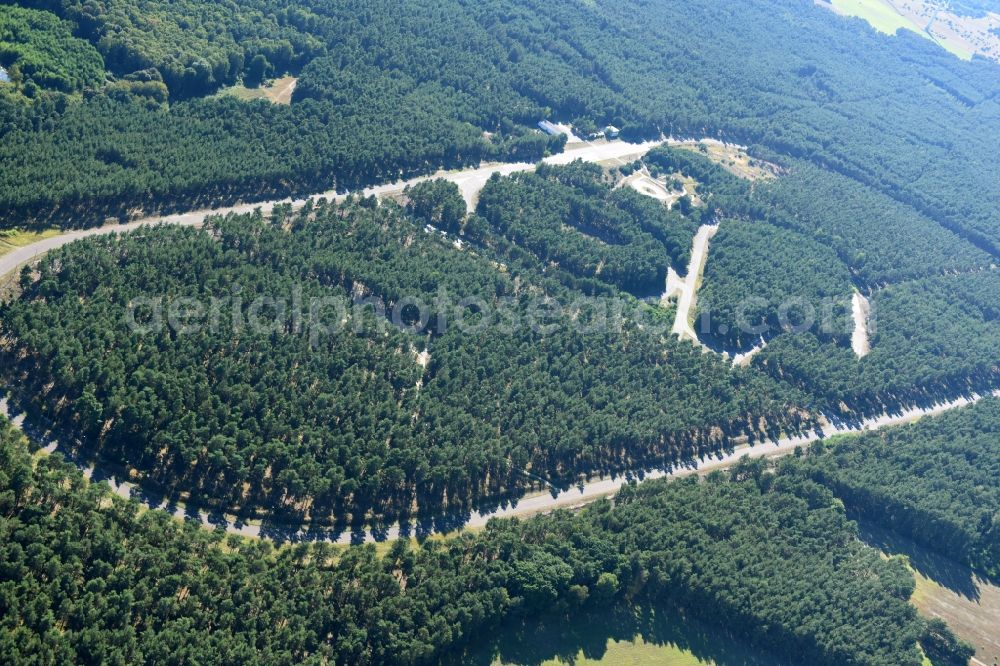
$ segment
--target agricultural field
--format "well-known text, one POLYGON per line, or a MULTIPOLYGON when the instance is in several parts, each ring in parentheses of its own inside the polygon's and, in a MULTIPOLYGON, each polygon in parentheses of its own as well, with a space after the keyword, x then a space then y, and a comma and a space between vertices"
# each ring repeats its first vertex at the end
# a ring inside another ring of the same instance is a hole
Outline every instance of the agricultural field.
POLYGON ((831 8, 838 13, 865 19, 876 29, 887 34, 894 34, 901 29, 910 30, 936 43, 959 58, 970 60, 974 54, 1000 62, 1000 14, 995 11, 970 11, 945 0, 833 0, 829 2, 818 0, 818 4, 831 8))
POLYGON ((817 4, 825 7, 829 7, 841 15, 863 18, 875 29, 887 34, 895 34, 900 30, 905 29, 920 33, 920 29, 911 21, 904 18, 893 7, 883 0, 832 0, 828 2, 824 0, 817 0, 817 4))

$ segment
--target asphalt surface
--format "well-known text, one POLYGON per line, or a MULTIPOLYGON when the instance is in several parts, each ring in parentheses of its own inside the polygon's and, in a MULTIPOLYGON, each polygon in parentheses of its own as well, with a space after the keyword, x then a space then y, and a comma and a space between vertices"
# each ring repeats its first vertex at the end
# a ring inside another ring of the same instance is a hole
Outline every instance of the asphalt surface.
MULTIPOLYGON (((193 510, 173 501, 145 491, 134 483, 120 479, 118 474, 104 470, 94 463, 77 461, 68 455, 91 481, 105 481, 114 493, 125 499, 134 499, 148 508, 166 511, 180 519, 196 521, 207 529, 224 529, 227 533, 284 541, 321 541, 342 544, 386 541, 404 537, 444 533, 463 528, 481 528, 492 518, 528 517, 562 508, 576 508, 615 494, 627 483, 664 478, 678 478, 730 468, 744 457, 752 459, 779 457, 793 453, 797 447, 807 447, 811 442, 837 435, 857 433, 914 422, 919 419, 976 403, 985 396, 975 395, 927 406, 902 410, 855 422, 834 422, 827 420, 824 425, 806 433, 752 446, 744 446, 699 459, 693 459, 670 468, 658 468, 589 481, 570 489, 528 496, 492 509, 433 519, 418 524, 389 526, 383 529, 358 531, 292 526, 257 521, 245 522, 222 514, 193 510)), ((50 454, 63 451, 56 441, 42 441, 36 443, 50 454)), ((11 416, 6 397, 0 400, 0 413, 11 416)), ((14 424, 24 427, 23 415, 13 415, 14 424)), ((35 432, 29 427, 25 430, 32 436, 35 432)), ((1000 389, 991 395, 1000 398, 1000 389)))

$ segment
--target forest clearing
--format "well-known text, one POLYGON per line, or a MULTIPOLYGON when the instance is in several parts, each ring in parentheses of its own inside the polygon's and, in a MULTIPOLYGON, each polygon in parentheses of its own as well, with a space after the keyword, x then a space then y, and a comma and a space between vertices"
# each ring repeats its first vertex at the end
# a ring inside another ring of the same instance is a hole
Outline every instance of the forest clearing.
POLYGON ((298 82, 297 78, 293 76, 283 76, 268 84, 253 88, 247 87, 241 84, 221 90, 218 94, 231 96, 246 101, 262 99, 275 104, 288 105, 292 104, 292 97, 298 82))
POLYGON ((854 330, 852 334, 852 347, 856 355, 861 359, 871 351, 869 328, 869 319, 871 312, 871 308, 869 300, 863 296, 860 292, 856 292, 852 299, 852 314, 854 322, 854 330))
POLYGON ((776 165, 749 155, 747 147, 739 145, 709 139, 695 140, 673 140, 668 140, 668 145, 702 154, 734 175, 750 181, 768 181, 777 178, 781 175, 781 169, 776 165))
POLYGON ((942 618, 961 638, 976 646, 978 663, 992 665, 1000 659, 1000 634, 995 630, 1000 624, 1000 587, 965 566, 914 542, 905 536, 884 529, 866 520, 859 520, 860 537, 863 542, 882 552, 885 557, 904 556, 917 583, 911 602, 925 618, 942 618))

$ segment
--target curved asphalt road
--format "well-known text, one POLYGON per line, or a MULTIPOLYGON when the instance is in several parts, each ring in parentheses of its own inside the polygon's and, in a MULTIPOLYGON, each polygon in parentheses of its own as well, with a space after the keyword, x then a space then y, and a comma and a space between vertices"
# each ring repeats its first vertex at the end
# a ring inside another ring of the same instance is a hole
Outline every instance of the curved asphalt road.
MULTIPOLYGON (((125 499, 134 498, 148 508, 166 511, 178 518, 196 521, 207 529, 224 529, 227 533, 285 541, 322 541, 341 544, 384 541, 404 537, 451 531, 460 528, 481 528, 492 518, 524 517, 549 512, 558 508, 576 508, 615 494, 628 482, 665 478, 678 478, 729 468, 744 457, 753 459, 785 456, 815 441, 835 435, 857 433, 910 423, 923 417, 936 415, 973 404, 988 396, 974 395, 923 407, 903 410, 852 423, 827 423, 822 427, 804 434, 752 446, 743 446, 731 451, 691 460, 669 469, 659 468, 643 472, 593 480, 568 490, 532 495, 496 508, 410 526, 391 525, 385 529, 361 532, 337 531, 324 528, 293 527, 256 522, 244 522, 230 516, 190 510, 183 506, 145 492, 134 483, 120 480, 115 474, 108 474, 90 464, 77 463, 87 478, 107 482, 114 493, 125 499)), ((45 451, 51 453, 60 452, 59 442, 42 443, 45 451)), ((7 398, 1 398, 0 413, 9 416, 7 398)), ((13 418, 16 425, 23 426, 23 415, 13 418)), ((1000 397, 1000 389, 992 393, 992 397, 1000 397)))
MULTIPOLYGON (((83 238, 130 231, 143 226, 161 224, 185 226, 200 226, 207 216, 250 213, 259 208, 266 215, 278 204, 291 204, 295 209, 304 206, 307 199, 292 200, 286 199, 238 205, 213 209, 198 210, 180 214, 147 217, 134 222, 66 232, 16 249, 0 258, 0 276, 4 276, 51 250, 83 238)), ((470 208, 475 205, 479 193, 493 174, 507 175, 535 169, 534 163, 503 163, 458 171, 444 172, 407 181, 376 186, 362 191, 365 196, 382 196, 400 192, 408 185, 435 178, 444 178, 457 184, 470 208)), ((576 159, 592 162, 640 157, 664 141, 635 144, 617 141, 604 143, 572 145, 565 152, 543 159, 547 163, 557 165, 567 164, 576 159)), ((329 200, 340 199, 345 197, 332 190, 308 198, 314 201, 324 197, 329 200)), ((667 143, 677 142, 668 138, 667 143)))

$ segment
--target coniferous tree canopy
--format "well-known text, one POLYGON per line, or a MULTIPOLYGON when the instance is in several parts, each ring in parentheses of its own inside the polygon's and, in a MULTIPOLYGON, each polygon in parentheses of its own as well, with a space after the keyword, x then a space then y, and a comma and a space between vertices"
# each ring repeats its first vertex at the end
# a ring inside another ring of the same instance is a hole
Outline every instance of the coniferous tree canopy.
POLYGON ((852 509, 934 550, 939 551, 992 577, 1000 576, 1000 488, 996 483, 1000 470, 1000 453, 997 446, 997 433, 1000 420, 1000 400, 990 399, 971 407, 893 430, 839 440, 805 459, 804 467, 810 477, 826 485, 852 509))
MULTIPOLYGON (((855 530, 827 490, 811 481, 752 464, 706 482, 654 482, 624 491, 614 506, 606 500, 577 515, 564 512, 527 521, 492 521, 484 531, 416 546, 399 540, 380 555, 372 546, 347 548, 303 544, 277 549, 269 543, 222 536, 110 496, 104 484, 91 485, 57 456, 30 458, 20 437, 4 421, 0 447, 0 650, 12 662, 32 660, 160 663, 174 659, 218 663, 428 664, 511 617, 562 616, 587 608, 644 600, 674 605, 795 662, 821 664, 920 665, 916 642, 925 627, 907 602, 914 580, 898 560, 885 561, 857 540, 855 530)), ((947 637, 936 624, 934 635, 947 637)))
POLYGON ((534 160, 561 144, 529 129, 546 116, 576 121, 581 128, 617 125, 625 137, 708 136, 749 144, 762 156, 801 161, 810 168, 791 169, 792 178, 820 191, 860 189, 845 204, 811 213, 808 225, 840 210, 845 231, 817 228, 844 260, 858 264, 868 280, 881 281, 887 271, 915 274, 911 260, 896 270, 877 258, 902 258, 890 248, 859 247, 855 239, 867 231, 884 241, 909 236, 935 256, 962 265, 977 255, 944 239, 932 223, 995 255, 1000 245, 992 163, 996 150, 996 65, 983 60, 964 63, 925 40, 886 37, 798 0, 756 0, 732 9, 704 0, 690 4, 557 0, 350 2, 252 0, 239 3, 27 0, 19 2, 75 22, 77 35, 92 42, 119 81, 89 100, 68 102, 47 92, 28 105, 5 94, 0 99, 0 211, 5 221, 54 218, 75 224, 177 206, 189 208, 234 197, 257 198, 342 187, 486 159, 534 160), (291 108, 221 99, 187 101, 245 76, 248 66, 265 61, 273 72, 301 75, 291 108), (839 175, 826 184, 809 175, 817 167, 839 175), (161 80, 176 103, 161 109, 161 80), (886 211, 896 219, 883 226, 886 211))
MULTIPOLYGON (((527 490, 538 476, 564 486, 587 475, 661 461, 676 461, 726 445, 735 437, 772 435, 805 422, 794 408, 806 398, 754 370, 736 369, 643 323, 655 309, 620 294, 579 304, 584 295, 547 274, 546 265, 529 255, 508 261, 519 250, 486 231, 478 244, 461 250, 394 204, 352 199, 342 205, 320 203, 293 214, 281 208, 270 221, 254 215, 214 219, 207 230, 155 228, 79 242, 48 254, 26 279, 24 295, 1 310, 5 371, 25 404, 80 438, 81 449, 136 470, 158 487, 208 505, 293 514, 296 520, 379 522, 414 513, 461 512, 527 490), (317 309, 314 327, 311 303, 337 302, 317 309), (200 312, 193 325, 184 314, 193 308, 200 312), (300 323, 294 320, 294 298, 300 302, 300 323)), ((575 195, 579 204, 601 211, 610 192, 587 175, 594 196, 575 195)), ((646 233, 626 214, 610 206, 629 233, 646 233)))
MULTIPOLYGON (((728 160, 662 146, 631 165, 569 163, 491 180, 470 212, 459 188, 442 179, 419 184, 396 203, 357 198, 210 220, 204 229, 155 228, 68 245, 30 265, 8 287, 23 292, 0 308, 0 371, 14 401, 76 453, 125 470, 142 487, 196 505, 299 523, 369 526, 488 509, 546 484, 564 489, 598 474, 672 465, 735 445, 812 428, 819 413, 848 419, 997 387, 1000 379, 1000 180, 1000 82, 996 62, 962 61, 914 34, 883 35, 802 0, 650 2, 646 0, 2 0, 0 9, 0 143, 0 227, 85 226, 167 212, 338 191, 496 161, 535 163, 566 148, 567 138, 538 131, 538 121, 571 122, 582 136, 614 124, 628 141, 695 137, 726 141, 773 165, 773 179, 743 180, 728 160), (709 324, 701 342, 743 350, 757 343, 735 321, 750 297, 768 302, 749 317, 770 324, 766 347, 745 368, 668 333, 674 309, 656 304, 669 269, 685 274, 698 227, 717 223, 697 301, 709 324), (642 167, 697 183, 673 210, 633 190, 615 177, 642 167), (773 307, 790 300, 835 307, 833 329, 786 330, 773 307), (848 304, 855 291, 870 299, 870 353, 860 358, 849 346, 848 304), (277 75, 297 79, 288 105, 217 94, 228 86, 264 87, 277 75), (614 304, 613 323, 585 309, 594 295, 614 304)), ((908 603, 914 581, 899 560, 885 561, 858 541, 841 503, 989 575, 1000 575, 995 401, 949 417, 815 448, 800 462, 749 463, 702 481, 643 484, 580 512, 491 524, 481 533, 388 549, 274 545, 219 536, 119 500, 51 456, 32 457, 7 423, 0 427, 0 653, 5 660, 77 663, 431 663, 505 621, 636 602, 670 604, 800 664, 921 664, 917 640, 934 660, 962 662, 969 650, 939 622, 922 622, 908 603)))

